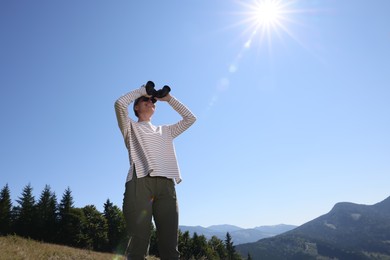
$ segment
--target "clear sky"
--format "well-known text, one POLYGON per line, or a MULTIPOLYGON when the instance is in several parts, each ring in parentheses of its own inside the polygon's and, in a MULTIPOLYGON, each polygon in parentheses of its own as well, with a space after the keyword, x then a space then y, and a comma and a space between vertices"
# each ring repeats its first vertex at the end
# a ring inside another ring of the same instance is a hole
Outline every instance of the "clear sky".
MULTIPOLYGON (((83 0, 53 1, 1 0, 0 5, 0 110, 1 125, 0 146, 0 188, 9 185, 13 200, 20 196, 24 186, 31 183, 36 200, 47 183, 60 199, 66 188, 70 186, 77 208, 93 203, 101 211, 107 198, 121 208, 128 166, 128 155, 116 121, 114 103, 117 98, 152 79, 158 87, 169 84, 174 96, 187 105, 197 117, 197 122, 174 141, 183 180, 177 187, 181 225, 198 225, 231 224, 246 228, 284 223, 299 225, 326 213, 338 202, 345 201, 363 204, 374 204, 390 196, 390 0, 313 0, 277 1, 264 11, 261 1, 216 0, 122 1, 83 0)), ((166 103, 157 103, 153 124, 168 124, 181 119, 166 103)))

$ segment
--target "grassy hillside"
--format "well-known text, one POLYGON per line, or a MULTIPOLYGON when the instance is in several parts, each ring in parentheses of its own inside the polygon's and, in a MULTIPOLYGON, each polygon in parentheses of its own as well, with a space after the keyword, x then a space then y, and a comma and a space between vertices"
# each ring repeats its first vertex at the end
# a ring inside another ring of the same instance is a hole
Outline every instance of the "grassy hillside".
MULTIPOLYGON (((125 259, 123 256, 119 255, 104 253, 95 252, 87 250, 78 249, 65 246, 43 243, 39 242, 29 239, 22 238, 17 236, 8 236, 4 237, 0 237, 0 250, 1 248, 0 259, 3 260, 32 259, 48 259, 52 260, 57 259, 65 260, 70 259, 75 260, 73 259, 114 260, 120 260, 125 259)), ((149 260, 156 260, 157 258, 150 257, 149 260)))

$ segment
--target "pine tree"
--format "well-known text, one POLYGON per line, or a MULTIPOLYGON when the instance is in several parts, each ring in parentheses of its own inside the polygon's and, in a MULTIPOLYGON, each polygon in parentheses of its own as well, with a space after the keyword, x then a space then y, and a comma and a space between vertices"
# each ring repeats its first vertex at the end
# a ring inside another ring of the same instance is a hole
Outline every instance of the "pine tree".
POLYGON ((11 217, 12 205, 10 195, 10 191, 7 183, 0 192, 0 235, 6 235, 10 233, 11 233, 11 217))
POLYGON ((56 195, 51 190, 49 185, 46 185, 44 189, 41 194, 40 198, 37 204, 37 227, 39 231, 37 238, 44 241, 49 242, 55 242, 57 237, 58 229, 58 223, 57 202, 56 195))
POLYGON ((121 210, 111 202, 108 198, 104 206, 104 217, 106 218, 108 227, 108 246, 107 251, 112 252, 120 253, 124 253, 126 248, 128 239, 127 238, 126 230, 126 226, 123 214, 121 210))
POLYGON ((68 187, 65 191, 62 197, 61 201, 59 205, 59 228, 60 234, 58 242, 62 244, 69 245, 79 246, 81 243, 80 239, 81 224, 84 217, 82 210, 74 210, 74 203, 70 188, 68 187))
POLYGON ((214 246, 219 244, 220 245, 223 247, 223 242, 220 240, 215 236, 214 236, 208 241, 206 241, 207 243, 205 257, 207 259, 213 259, 217 260, 226 259, 220 257, 218 252, 216 251, 214 246))
POLYGON ((180 254, 182 259, 190 259, 192 255, 192 241, 188 230, 183 233, 179 230, 179 239, 178 246, 180 254))
POLYGON ((65 214, 70 212, 70 209, 74 207, 74 203, 70 188, 68 187, 65 191, 62 197, 59 207, 60 218, 64 217, 65 214))
POLYGON ((238 260, 242 259, 237 252, 236 253, 235 247, 233 243, 232 238, 229 232, 227 232, 226 237, 225 244, 227 252, 227 259, 230 260, 238 260))
POLYGON ((60 234, 62 238, 65 233, 67 235, 63 238, 66 239, 64 244, 76 247, 92 249, 93 248, 88 247, 90 244, 87 237, 86 236, 83 231, 85 220, 86 222, 85 217, 83 209, 79 208, 73 208, 75 207, 70 208, 69 212, 66 217, 64 232, 60 234))
POLYGON ((211 247, 213 251, 215 251, 218 256, 219 259, 226 259, 227 257, 227 251, 224 244, 222 240, 215 236, 212 236, 208 243, 210 247, 211 247))
POLYGON ((207 248, 207 241, 204 235, 199 235, 195 232, 194 232, 192 240, 192 255, 196 258, 194 259, 199 259, 205 256, 206 256, 207 248))
POLYGON ((89 244, 88 247, 92 246, 91 249, 98 251, 103 251, 107 248, 108 242, 108 236, 107 238, 108 228, 107 221, 103 215, 103 214, 98 211, 94 205, 86 205, 83 209, 85 220, 83 227, 83 232, 89 244))
POLYGON ((36 236, 36 214, 35 199, 32 193, 33 187, 32 189, 31 184, 27 184, 23 190, 22 195, 17 201, 19 206, 15 207, 15 218, 16 216, 15 225, 15 230, 17 234, 21 236, 35 238, 36 236))

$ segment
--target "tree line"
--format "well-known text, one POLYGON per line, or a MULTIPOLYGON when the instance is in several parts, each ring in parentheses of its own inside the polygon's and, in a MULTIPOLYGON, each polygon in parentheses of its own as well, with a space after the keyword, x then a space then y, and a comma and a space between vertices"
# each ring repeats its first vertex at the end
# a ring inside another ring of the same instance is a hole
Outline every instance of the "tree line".
MULTIPOLYGON (((124 255, 129 237, 126 231, 126 226, 122 210, 108 199, 104 204, 104 210, 101 214, 94 205, 88 205, 82 208, 75 207, 72 193, 69 187, 65 190, 59 203, 55 194, 48 184, 44 187, 37 202, 32 192, 34 188, 29 184, 25 186, 20 197, 16 200, 17 205, 13 206, 11 199, 8 183, 0 190, 0 236, 13 234, 49 243, 59 244, 102 252, 109 252, 124 255)), ((208 240, 205 236, 195 233, 191 236, 188 231, 183 232, 179 231, 179 249, 182 259, 220 259, 239 260, 243 259, 236 251, 230 234, 226 233, 226 239, 222 240, 214 236, 208 240)), ((158 257, 157 237, 155 227, 151 224, 152 235, 151 236, 149 253, 158 257)), ((247 259, 251 259, 249 253, 247 259)))

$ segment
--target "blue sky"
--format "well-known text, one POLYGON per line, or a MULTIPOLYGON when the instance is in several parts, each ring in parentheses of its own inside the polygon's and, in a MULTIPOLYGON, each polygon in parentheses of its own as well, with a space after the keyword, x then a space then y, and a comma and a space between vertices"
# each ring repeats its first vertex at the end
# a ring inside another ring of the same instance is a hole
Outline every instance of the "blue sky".
MULTIPOLYGON (((24 186, 30 183, 37 199, 47 183, 60 199, 66 188, 70 186, 77 208, 93 203, 101 211, 107 198, 121 207, 128 164, 127 152, 117 125, 113 103, 120 96, 152 79, 160 87, 166 84, 171 86, 172 94, 188 106, 198 118, 197 122, 174 142, 184 182, 177 186, 181 225, 199 225, 230 224, 247 228, 281 223, 299 225, 328 212, 336 202, 346 201, 370 205, 390 196, 390 72, 390 2, 386 0, 313 0, 281 1, 283 9, 277 21, 280 25, 266 29, 264 24, 254 33, 254 21, 246 22, 252 15, 254 1, 215 0, 165 1, 44 1, 0 1, 0 115, 1 119, 0 152, 0 188, 9 185, 14 201, 20 195, 24 186)), ((152 121, 156 124, 174 123, 180 118, 165 103, 157 103, 157 109, 152 121)))

